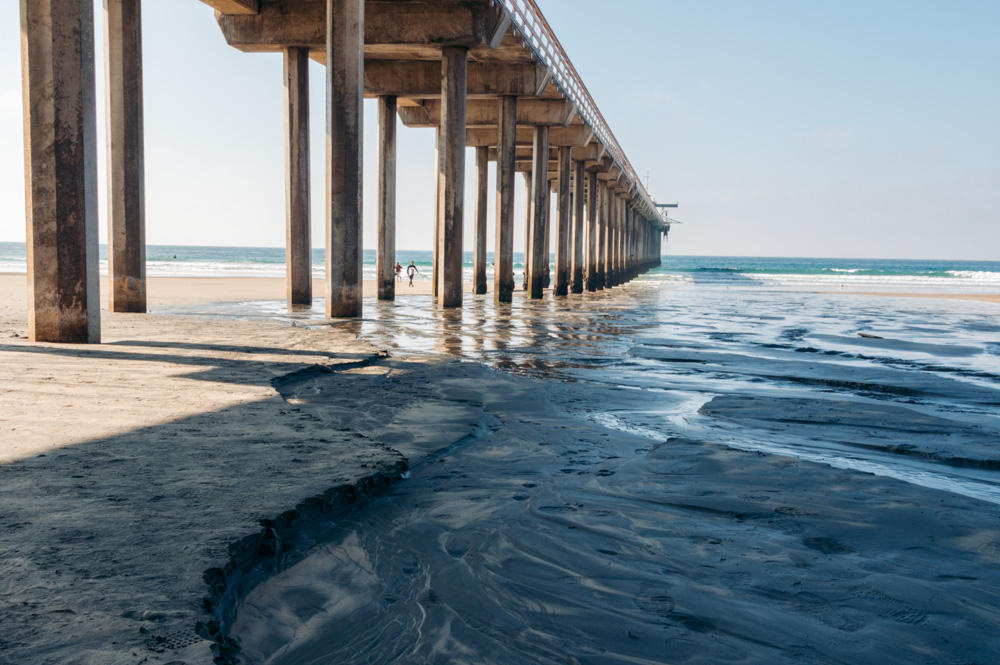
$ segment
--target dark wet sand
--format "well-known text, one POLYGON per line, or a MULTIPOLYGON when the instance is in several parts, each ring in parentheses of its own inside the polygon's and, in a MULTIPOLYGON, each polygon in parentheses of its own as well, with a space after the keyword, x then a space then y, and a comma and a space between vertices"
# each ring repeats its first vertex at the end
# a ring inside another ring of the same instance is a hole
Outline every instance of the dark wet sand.
MULTIPOLYGON (((583 417, 588 411, 660 408, 672 398, 598 390, 591 386, 496 375, 482 368, 443 363, 432 376, 401 375, 396 390, 402 395, 428 393, 480 409, 487 419, 476 437, 414 466, 410 478, 335 517, 332 524, 300 535, 308 556, 251 593, 233 629, 248 663, 805 663, 884 663, 989 662, 1000 646, 1000 519, 995 505, 894 480, 765 453, 739 451, 690 439, 657 440, 602 427, 583 417)), ((285 390, 311 413, 341 412, 347 403, 335 383, 319 377, 285 390)), ((826 429, 849 433, 866 414, 840 419, 835 409, 826 413, 826 429)), ((719 402, 710 407, 733 419, 745 417, 756 405, 719 402)), ((887 428, 908 418, 887 408, 878 418, 887 428)), ((774 404, 756 404, 757 418, 774 418, 774 404)), ((398 436, 394 427, 367 430, 373 438, 398 436)), ((914 420, 917 432, 934 423, 914 420)))

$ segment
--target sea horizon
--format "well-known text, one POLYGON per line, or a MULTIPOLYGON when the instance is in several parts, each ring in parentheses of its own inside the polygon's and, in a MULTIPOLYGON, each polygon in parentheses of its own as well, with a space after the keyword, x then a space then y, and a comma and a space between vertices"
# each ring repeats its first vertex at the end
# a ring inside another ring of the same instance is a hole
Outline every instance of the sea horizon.
MULTIPOLYGON (((832 288, 848 290, 883 289, 889 290, 912 289, 936 292, 976 293, 1000 291, 1000 261, 842 258, 832 257, 777 257, 686 255, 663 254, 662 265, 645 274, 641 279, 678 283, 695 281, 721 283, 731 286, 754 284, 792 288, 832 288)), ((215 276, 284 278, 285 274, 285 248, 259 247, 184 245, 147 245, 146 263, 148 276, 207 277, 215 276)), ((0 272, 26 273, 26 249, 24 243, 0 242, 0 272)), ((405 266, 412 260, 419 270, 415 281, 430 281, 433 253, 429 250, 398 249, 396 259, 405 266)), ((363 253, 363 273, 366 280, 376 280, 376 251, 367 248, 363 253)), ((325 250, 312 249, 312 277, 321 279, 325 274, 325 250)), ((473 252, 463 252, 463 281, 473 281, 473 252)), ((516 278, 523 276, 523 252, 514 252, 514 269, 516 278)), ((107 275, 107 246, 100 245, 101 273, 107 275)), ((492 282, 494 252, 487 252, 487 279, 492 282)), ((554 267, 554 253, 550 253, 549 262, 554 267)))

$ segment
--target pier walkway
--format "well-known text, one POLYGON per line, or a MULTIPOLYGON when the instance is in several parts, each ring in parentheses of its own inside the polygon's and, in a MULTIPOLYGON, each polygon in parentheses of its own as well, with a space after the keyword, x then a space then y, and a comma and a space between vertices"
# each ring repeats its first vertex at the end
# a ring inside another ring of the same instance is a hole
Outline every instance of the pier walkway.
MULTIPOLYGON (((495 300, 510 303, 514 291, 513 248, 515 173, 523 173, 528 195, 525 286, 530 298, 541 298, 549 281, 556 297, 615 287, 658 264, 662 237, 669 229, 567 55, 534 0, 200 0, 213 7, 223 39, 242 52, 282 52, 284 59, 286 150, 287 296, 289 305, 311 304, 308 59, 326 64, 326 316, 362 316, 363 98, 378 99, 378 298, 394 298, 397 116, 406 127, 435 128, 437 176, 434 234, 434 292, 440 307, 462 306, 462 256, 465 221, 466 147, 476 148, 476 199, 471 207, 475 248, 474 293, 486 294, 487 209, 489 204, 488 161, 496 161, 495 300), (549 274, 550 237, 555 253, 555 276, 549 274)), ((24 88, 29 334, 37 342, 100 342, 93 1, 21 2, 24 88)), ((109 307, 116 312, 146 312, 141 0, 105 0, 105 21, 108 148, 109 307)))

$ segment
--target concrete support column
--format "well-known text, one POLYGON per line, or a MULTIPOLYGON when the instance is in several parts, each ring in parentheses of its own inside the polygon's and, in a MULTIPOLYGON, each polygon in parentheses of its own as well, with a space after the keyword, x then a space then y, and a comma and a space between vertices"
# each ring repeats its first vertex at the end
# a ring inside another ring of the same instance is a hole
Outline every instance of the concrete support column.
POLYGON ((288 305, 312 305, 312 276, 311 259, 309 114, 308 49, 299 47, 287 47, 284 51, 285 146, 286 232, 286 292, 288 305))
POLYGON ((144 165, 141 6, 140 0, 105 0, 104 4, 108 196, 109 309, 116 312, 146 312, 144 165))
POLYGON ((640 247, 641 265, 644 273, 649 259, 648 247, 649 243, 649 227, 648 220, 643 218, 640 225, 641 229, 639 237, 640 241, 640 247))
POLYGON ((516 161, 516 110, 517 98, 513 96, 502 96, 500 102, 500 114, 498 130, 496 236, 495 240, 494 275, 494 288, 496 302, 511 302, 514 286, 513 263, 514 193, 516 161))
POLYGON ((630 282, 634 277, 634 258, 635 254, 634 249, 634 210, 629 206, 627 207, 626 226, 626 264, 627 278, 630 282))
POLYGON ((397 123, 396 114, 397 100, 395 96, 380 96, 378 100, 378 192, 376 269, 378 294, 378 300, 394 300, 395 294, 396 197, 396 163, 397 159, 396 136, 397 123))
POLYGON ((525 191, 525 232, 523 284, 523 290, 527 291, 529 287, 528 280, 528 267, 530 263, 530 258, 532 254, 532 197, 533 175, 530 171, 522 174, 524 179, 525 191))
POLYGON ((651 256, 650 245, 651 244, 650 239, 650 225, 647 219, 644 221, 643 240, 644 263, 643 267, 644 273, 648 268, 651 256))
POLYGON ((558 296, 567 295, 569 291, 571 258, 570 253, 570 242, 572 218, 571 179, 572 166, 571 147, 559 147, 557 196, 558 206, 556 225, 556 239, 555 274, 554 293, 558 296))
POLYGON ((607 284, 608 288, 618 285, 618 257, 615 248, 618 225, 618 192, 610 187, 608 187, 608 249, 607 284))
POLYGON ((20 1, 27 237, 28 331, 32 342, 100 343, 100 327, 95 80, 93 3, 89 0, 53 0, 48 2, 20 1))
POLYGON ((584 217, 585 193, 585 162, 576 160, 573 164, 573 187, 572 200, 573 206, 571 264, 571 277, 570 291, 575 294, 583 293, 584 257, 583 251, 584 245, 584 230, 585 226, 584 217))
POLYGON ((487 212, 489 184, 488 174, 489 158, 489 147, 481 146, 476 149, 476 165, 477 201, 475 221, 474 248, 474 293, 478 295, 486 294, 487 290, 486 268, 487 264, 487 212))
POLYGON ((586 265, 586 287, 589 292, 595 292, 598 286, 598 254, 599 190, 597 174, 592 172, 587 176, 587 194, 586 245, 585 259, 586 265))
POLYGON ((326 236, 326 316, 331 317, 359 317, 362 313, 363 151, 363 93, 364 0, 327 0, 327 183, 326 236))
POLYGON ((547 225, 547 219, 549 191, 548 178, 549 146, 549 126, 539 126, 534 128, 531 203, 531 254, 528 265, 529 298, 541 298, 543 294, 545 268, 548 262, 545 252, 545 236, 547 225))
POLYGON ((439 276, 441 258, 439 252, 439 242, 441 223, 441 193, 443 186, 443 180, 439 165, 442 152, 442 135, 440 127, 435 127, 435 151, 434 164, 435 182, 434 189, 435 195, 433 225, 432 270, 432 297, 436 300, 438 296, 439 276))
POLYGON ((645 262, 644 271, 648 270, 652 259, 652 246, 653 242, 652 235, 653 230, 651 223, 647 220, 645 227, 645 262))
POLYGON ((625 195, 621 193, 618 197, 618 232, 617 237, 618 241, 616 245, 618 256, 618 283, 623 284, 628 281, 628 268, 624 263, 629 259, 625 252, 625 222, 627 209, 625 205, 625 195))
POLYGON ((638 267, 641 260, 640 255, 639 235, 641 228, 641 217, 635 212, 633 212, 632 225, 632 232, 633 238, 632 242, 633 248, 633 273, 635 276, 639 272, 638 267))
POLYGON ((643 248, 642 235, 644 227, 643 217, 637 216, 635 220, 634 230, 635 232, 635 269, 637 274, 641 274, 641 267, 644 259, 643 256, 643 248))
POLYGON ((543 254, 544 258, 542 271, 543 277, 543 288, 548 288, 551 286, 550 263, 550 247, 552 224, 551 194, 553 189, 551 181, 547 181, 547 191, 545 199, 545 204, 546 208, 545 215, 545 228, 543 236, 544 242, 544 249, 543 254))
POLYGON ((643 219, 637 212, 633 220, 634 248, 634 272, 638 275, 641 271, 640 267, 642 262, 641 241, 641 234, 643 226, 643 219))
POLYGON ((462 276, 466 127, 468 49, 461 47, 444 47, 442 56, 441 147, 437 169, 441 175, 440 188, 440 225, 438 242, 440 267, 439 274, 438 303, 443 307, 462 307, 462 276))
POLYGON ((623 195, 619 194, 616 200, 617 205, 616 238, 615 248, 617 273, 617 283, 620 285, 625 283, 626 279, 625 259, 624 252, 625 202, 623 195))
POLYGON ((607 279, 608 269, 608 249, 609 193, 607 182, 603 180, 599 182, 599 200, 598 211, 599 215, 598 226, 598 289, 605 289, 608 285, 607 279))

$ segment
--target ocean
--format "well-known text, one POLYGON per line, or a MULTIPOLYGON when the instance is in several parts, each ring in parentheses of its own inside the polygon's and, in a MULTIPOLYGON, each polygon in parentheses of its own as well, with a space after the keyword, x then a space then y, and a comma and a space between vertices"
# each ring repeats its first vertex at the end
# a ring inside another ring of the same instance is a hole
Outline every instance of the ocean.
MULTIPOLYGON (((1000 291, 1000 261, 969 261, 799 258, 677 256, 667 255, 662 266, 645 277, 669 283, 753 284, 763 286, 841 288, 850 291, 878 289, 930 289, 945 292, 972 293, 1000 291)), ((196 276, 283 277, 285 273, 285 250, 281 248, 217 247, 150 245, 147 249, 147 274, 151 276, 196 276)), ((26 257, 24 243, 0 242, 0 272, 26 272, 26 257)), ((420 281, 431 281, 432 253, 426 250, 398 250, 396 259, 405 266, 412 260, 421 272, 415 278, 420 281)), ((363 250, 363 275, 365 280, 375 280, 375 250, 363 250)), ((313 276, 320 278, 325 274, 324 252, 321 248, 312 251, 313 276)), ((472 280, 473 254, 465 251, 463 262, 466 282, 472 280)), ((514 252, 514 270, 519 277, 523 270, 523 252, 514 252)), ((107 273, 107 245, 100 245, 102 275, 107 273)), ((492 282, 493 253, 488 252, 488 282, 492 282)))

